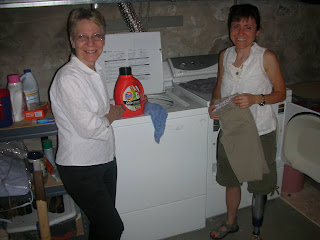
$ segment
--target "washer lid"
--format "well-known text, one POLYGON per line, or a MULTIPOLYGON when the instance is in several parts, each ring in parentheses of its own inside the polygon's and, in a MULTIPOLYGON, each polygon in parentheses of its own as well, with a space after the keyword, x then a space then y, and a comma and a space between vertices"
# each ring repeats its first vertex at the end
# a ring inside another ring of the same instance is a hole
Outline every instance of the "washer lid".
POLYGON ((286 159, 291 165, 294 168, 309 176, 315 180, 315 181, 320 182, 320 149, 319 145, 320 135, 320 116, 312 114, 301 114, 294 117, 289 121, 285 130, 283 141, 283 153, 286 159))
POLYGON ((132 33, 109 34, 105 35, 105 45, 101 55, 97 61, 102 67, 106 76, 107 80, 108 91, 110 98, 113 98, 114 87, 119 75, 119 68, 130 66, 132 69, 132 75, 140 81, 146 94, 151 94, 164 92, 163 68, 162 65, 162 50, 161 45, 160 32, 134 32, 132 33))

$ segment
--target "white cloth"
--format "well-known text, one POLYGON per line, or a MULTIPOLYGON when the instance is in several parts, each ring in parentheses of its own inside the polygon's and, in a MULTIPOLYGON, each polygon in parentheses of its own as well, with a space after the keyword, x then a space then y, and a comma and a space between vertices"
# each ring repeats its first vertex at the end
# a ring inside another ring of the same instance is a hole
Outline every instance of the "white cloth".
MULTIPOLYGON (((224 71, 222 79, 221 92, 221 98, 226 97, 237 93, 241 94, 246 93, 257 95, 262 94, 270 94, 272 91, 272 85, 263 67, 263 56, 266 49, 261 47, 257 43, 253 43, 248 59, 243 63, 242 68, 236 68, 232 65, 236 58, 236 52, 234 46, 227 49, 224 56, 223 63, 224 71)), ((260 136, 271 132, 276 129, 276 118, 273 112, 271 105, 260 106, 257 104, 253 104, 250 108, 253 116, 260 136)))
POLYGON ((59 70, 55 77, 50 90, 50 97, 52 110, 54 115, 58 130, 58 149, 56 159, 57 164, 65 166, 85 166, 102 164, 112 161, 115 155, 115 143, 113 129, 109 122, 105 116, 110 110, 110 100, 107 89, 106 79, 103 75, 102 69, 97 63, 95 66, 96 71, 94 71, 81 62, 76 56, 72 55, 70 61, 59 70))

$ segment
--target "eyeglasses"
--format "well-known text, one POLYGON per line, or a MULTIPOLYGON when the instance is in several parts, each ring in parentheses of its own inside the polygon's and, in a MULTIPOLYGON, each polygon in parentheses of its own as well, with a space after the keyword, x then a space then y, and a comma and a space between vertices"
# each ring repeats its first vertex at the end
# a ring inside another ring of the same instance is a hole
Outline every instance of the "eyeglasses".
MULTIPOLYGON (((99 33, 97 33, 93 35, 92 34, 91 38, 93 42, 96 42, 103 41, 105 36, 99 33)), ((76 37, 74 38, 80 42, 86 42, 86 44, 89 40, 89 37, 87 35, 81 34, 76 37)))

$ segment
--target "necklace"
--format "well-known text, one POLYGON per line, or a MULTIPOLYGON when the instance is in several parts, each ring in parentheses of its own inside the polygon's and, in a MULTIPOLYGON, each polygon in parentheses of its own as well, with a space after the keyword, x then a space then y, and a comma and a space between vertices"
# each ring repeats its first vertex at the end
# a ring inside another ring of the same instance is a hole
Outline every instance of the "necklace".
POLYGON ((243 66, 243 62, 238 69, 237 67, 236 70, 236 75, 238 75, 242 72, 243 66))

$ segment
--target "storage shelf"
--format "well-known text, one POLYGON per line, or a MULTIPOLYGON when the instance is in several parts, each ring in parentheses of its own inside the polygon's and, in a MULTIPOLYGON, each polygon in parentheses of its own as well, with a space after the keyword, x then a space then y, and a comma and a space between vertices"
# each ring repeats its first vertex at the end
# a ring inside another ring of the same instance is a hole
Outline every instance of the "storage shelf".
MULTIPOLYGON (((57 128, 55 123, 45 124, 37 124, 33 121, 23 120, 23 121, 12 123, 14 124, 6 128, 0 128, 0 142, 12 141, 25 139, 30 138, 36 138, 48 136, 57 135, 57 128)), ((50 174, 45 181, 45 197, 51 197, 63 195, 64 197, 64 203, 67 210, 62 214, 57 214, 49 213, 49 221, 50 225, 52 225, 70 218, 74 217, 76 213, 74 201, 70 197, 66 195, 66 192, 62 182, 56 182, 50 174)), ((20 216, 15 219, 15 224, 11 225, 11 229, 8 229, 8 232, 27 231, 25 230, 35 229, 36 223, 39 220, 35 210, 32 215, 27 215, 27 218, 20 216), (32 225, 28 224, 32 221, 32 225)), ((88 238, 88 222, 87 218, 84 213, 80 209, 84 230, 84 234, 80 236, 72 237, 72 239, 77 240, 83 240, 88 238)), ((29 198, 29 194, 24 196, 18 196, 11 199, 13 201, 21 201, 29 198)), ((53 117, 52 113, 49 111, 45 117, 51 118, 53 117)), ((6 198, 0 198, 0 202, 6 201, 6 198)))
POLYGON ((34 138, 57 135, 57 128, 55 124, 45 124, 47 125, 29 126, 31 127, 19 128, 10 128, 0 129, 0 134, 1 134, 0 138, 0 142, 5 142, 9 141, 26 139, 33 138, 34 138))
MULTIPOLYGON (((41 124, 37 124, 35 121, 31 120, 23 120, 19 122, 14 122, 11 126, 4 128, 0 128, 0 142, 5 142, 19 140, 34 138, 38 138, 43 137, 57 135, 57 128, 55 123, 41 124)), ((53 118, 52 112, 50 111, 46 114, 46 118, 53 118)))
MULTIPOLYGON (((32 213, 25 215, 21 216, 17 216, 13 218, 13 223, 7 225, 7 232, 10 233, 23 232, 28 231, 37 230, 37 225, 38 219, 37 210, 33 208, 32 209, 32 213)), ((64 208, 64 212, 62 213, 48 213, 49 221, 49 225, 51 226, 59 223, 73 218, 76 217, 76 207, 74 202, 70 196, 69 195, 65 195, 63 196, 64 208)))

